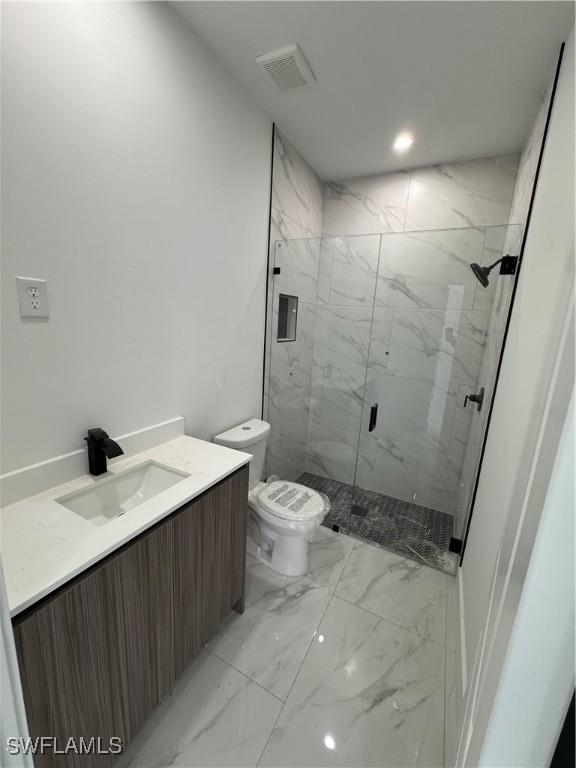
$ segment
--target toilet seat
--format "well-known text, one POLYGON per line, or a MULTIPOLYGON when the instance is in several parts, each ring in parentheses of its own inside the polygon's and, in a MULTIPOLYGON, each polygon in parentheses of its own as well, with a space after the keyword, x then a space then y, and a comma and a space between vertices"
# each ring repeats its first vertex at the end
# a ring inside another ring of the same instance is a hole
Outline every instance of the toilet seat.
POLYGON ((285 530, 287 534, 293 535, 299 533, 306 535, 319 525, 329 510, 330 505, 327 499, 316 491, 300 484, 289 481, 273 481, 268 483, 259 482, 249 491, 249 505, 255 514, 269 524, 279 529, 285 530), (283 486, 286 492, 297 491, 292 496, 284 498, 283 503, 274 503, 282 499, 283 493, 278 493, 283 486), (299 505, 295 504, 297 499, 301 500, 305 493, 304 504, 299 505), (291 505, 296 508, 290 510, 291 505))
POLYGON ((306 523, 316 520, 320 515, 324 516, 326 505, 324 499, 317 491, 294 482, 278 480, 263 485, 257 495, 256 502, 258 507, 276 518, 296 523, 306 523))

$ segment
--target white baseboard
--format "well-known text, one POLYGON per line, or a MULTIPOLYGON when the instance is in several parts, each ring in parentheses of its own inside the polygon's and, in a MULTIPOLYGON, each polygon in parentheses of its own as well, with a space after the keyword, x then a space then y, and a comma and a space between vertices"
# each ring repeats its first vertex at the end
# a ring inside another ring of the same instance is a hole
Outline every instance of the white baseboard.
MULTIPOLYGON (((87 472, 87 451, 81 449, 10 472, 0 476, 0 495, 3 507, 20 500, 39 493, 49 488, 71 480, 87 472)), ((124 451, 124 457, 136 454, 184 434, 184 417, 176 418, 123 435, 113 437, 121 446, 124 451)))
POLYGON ((459 605, 460 633, 460 644, 461 674, 462 696, 464 699, 464 697, 468 681, 466 649, 465 616, 464 609, 462 568, 458 568, 458 583, 459 605))

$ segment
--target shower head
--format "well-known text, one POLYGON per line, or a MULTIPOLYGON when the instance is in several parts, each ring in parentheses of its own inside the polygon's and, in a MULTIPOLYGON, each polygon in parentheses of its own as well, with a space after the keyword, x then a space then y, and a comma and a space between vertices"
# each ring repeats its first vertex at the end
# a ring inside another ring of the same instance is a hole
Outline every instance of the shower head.
POLYGON ((505 255, 492 264, 485 267, 481 266, 477 263, 472 263, 470 266, 475 276, 484 288, 488 287, 489 283, 489 275, 492 269, 501 263, 500 274, 503 275, 514 275, 516 272, 518 257, 509 255, 505 255))
POLYGON ((501 265, 499 275, 512 275, 516 274, 518 263, 518 256, 513 256, 508 254, 502 257, 492 264, 485 267, 481 266, 477 263, 470 264, 471 269, 477 279, 484 288, 488 287, 489 283, 489 277, 491 270, 499 264, 501 265))
POLYGON ((480 283, 484 288, 488 287, 489 283, 489 274, 492 267, 483 267, 476 263, 472 263, 470 266, 473 273, 480 283))

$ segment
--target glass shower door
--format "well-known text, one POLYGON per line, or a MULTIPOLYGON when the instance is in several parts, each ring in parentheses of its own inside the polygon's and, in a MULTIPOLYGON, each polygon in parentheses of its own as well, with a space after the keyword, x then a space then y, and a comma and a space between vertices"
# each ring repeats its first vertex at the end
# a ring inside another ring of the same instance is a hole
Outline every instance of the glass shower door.
MULTIPOLYGON (((382 235, 355 482, 355 505, 369 510, 362 534, 377 543, 445 570, 453 570, 456 561, 447 551, 451 537, 459 537, 468 508, 478 455, 470 436, 482 433, 481 423, 488 408, 487 394, 480 413, 469 397, 487 389, 495 343, 488 344, 497 286, 512 286, 513 278, 493 275, 487 288, 482 286, 472 272, 470 264, 489 265, 502 255, 508 228, 492 227, 382 235)), ((500 306, 500 315, 508 313, 500 306)))
POLYGON ((308 432, 307 455, 307 467, 310 474, 323 477, 332 482, 324 489, 332 493, 351 494, 354 483, 365 393, 365 385, 378 267, 380 235, 324 237, 321 242, 311 376, 311 407, 308 432))
POLYGON ((332 237, 284 240, 275 243, 267 347, 269 351, 265 416, 271 424, 266 473, 301 482, 326 493, 333 501, 333 512, 328 523, 337 525, 346 521, 353 491, 364 400, 364 393, 378 266, 380 235, 332 237))

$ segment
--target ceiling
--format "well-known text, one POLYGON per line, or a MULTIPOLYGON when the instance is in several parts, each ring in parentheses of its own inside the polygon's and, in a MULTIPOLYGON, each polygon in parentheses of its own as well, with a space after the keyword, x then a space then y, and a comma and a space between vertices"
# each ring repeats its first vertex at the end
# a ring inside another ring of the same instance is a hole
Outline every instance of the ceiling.
POLYGON ((574 17, 572 2, 300 2, 175 2, 178 10, 256 102, 273 120, 325 181, 463 159, 477 158, 521 150, 546 84, 553 71, 561 42, 568 36, 574 17), (280 92, 255 63, 255 56, 294 42, 300 45, 318 81, 302 89, 280 92), (411 150, 402 156, 394 153, 391 146, 398 131, 412 131, 416 140, 411 150))

